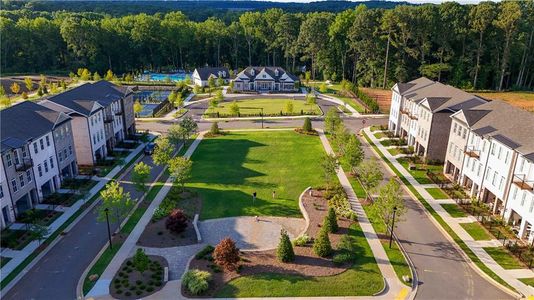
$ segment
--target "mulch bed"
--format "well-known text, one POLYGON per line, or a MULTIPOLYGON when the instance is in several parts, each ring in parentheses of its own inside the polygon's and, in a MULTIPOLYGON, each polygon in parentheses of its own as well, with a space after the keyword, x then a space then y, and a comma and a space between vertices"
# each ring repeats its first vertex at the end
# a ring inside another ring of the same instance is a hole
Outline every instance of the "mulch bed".
POLYGON ((164 285, 163 280, 163 271, 165 267, 169 267, 167 261, 162 257, 149 255, 150 263, 149 269, 141 273, 135 269, 131 263, 132 258, 125 260, 111 282, 109 287, 111 296, 117 299, 138 299, 152 294, 162 289, 164 285))
MULTIPOLYGON (((276 254, 276 250, 260 251, 247 251, 241 252, 242 263, 239 273, 226 271, 222 272, 213 262, 205 259, 192 259, 189 269, 198 269, 208 271, 213 274, 209 289, 201 296, 197 296, 190 294, 187 290, 182 289, 183 294, 189 297, 206 297, 214 295, 218 290, 231 280, 240 276, 268 273, 290 274, 306 276, 329 276, 339 274, 343 272, 351 266, 351 264, 336 265, 332 262, 331 257, 323 258, 316 256, 313 251, 313 241, 304 246, 294 246, 295 260, 290 263, 282 263, 277 260, 276 254)), ((328 206, 327 202, 323 197, 322 191, 313 190, 311 197, 307 192, 303 198, 303 204, 305 209, 308 213, 310 220, 310 224, 306 232, 312 238, 318 234, 324 219, 328 211, 328 206)), ((339 231, 329 235, 332 246, 335 250, 342 236, 348 233, 348 227, 354 222, 348 219, 338 217, 339 231)))

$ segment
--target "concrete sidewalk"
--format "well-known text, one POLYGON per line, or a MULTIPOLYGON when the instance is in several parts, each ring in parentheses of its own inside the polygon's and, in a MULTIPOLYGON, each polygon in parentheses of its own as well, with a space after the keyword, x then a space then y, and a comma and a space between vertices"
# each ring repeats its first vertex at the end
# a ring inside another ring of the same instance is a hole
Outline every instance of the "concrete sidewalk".
POLYGON ((390 154, 386 147, 383 146, 370 130, 368 127, 363 130, 385 158, 391 162, 393 166, 397 169, 440 216, 465 243, 482 262, 492 271, 507 283, 525 296, 529 296, 534 295, 534 288, 529 286, 518 280, 518 278, 525 278, 534 277, 534 271, 526 269, 520 272, 516 270, 506 270, 497 263, 483 248, 490 246, 495 246, 495 242, 481 241, 475 241, 463 228, 460 224, 465 223, 465 219, 453 217, 440 205, 446 201, 435 200, 425 189, 432 186, 418 183, 410 173, 399 163, 395 157, 390 154))
MULTIPOLYGON (((337 176, 348 197, 348 199, 352 209, 356 212, 359 223, 372 251, 379 268, 384 278, 387 285, 386 290, 387 290, 386 294, 392 299, 403 299, 409 296, 409 288, 400 282, 379 239, 353 189, 342 167, 340 166, 337 171, 337 176), (405 295, 402 297, 399 295, 405 295)), ((322 130, 318 130, 321 141, 325 150, 329 154, 334 154, 330 144, 327 138, 322 130)))

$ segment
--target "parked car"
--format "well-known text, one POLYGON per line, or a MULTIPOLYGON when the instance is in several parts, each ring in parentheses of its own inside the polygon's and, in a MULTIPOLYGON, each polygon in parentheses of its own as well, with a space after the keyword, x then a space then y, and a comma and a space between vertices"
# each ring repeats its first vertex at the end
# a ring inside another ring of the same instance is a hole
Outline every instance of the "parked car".
POLYGON ((152 155, 154 151, 155 147, 155 143, 151 142, 149 143, 145 146, 144 151, 145 155, 152 155))

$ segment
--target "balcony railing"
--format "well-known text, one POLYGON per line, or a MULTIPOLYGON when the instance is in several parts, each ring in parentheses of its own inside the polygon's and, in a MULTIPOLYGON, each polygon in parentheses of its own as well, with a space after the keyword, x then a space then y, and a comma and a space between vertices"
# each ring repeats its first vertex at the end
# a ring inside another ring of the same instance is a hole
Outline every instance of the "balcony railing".
POLYGON ((514 174, 513 181, 513 183, 521 189, 523 190, 534 191, 534 179, 529 180, 526 178, 526 174, 514 174))
POLYGON ((114 118, 113 115, 105 115, 104 118, 104 123, 109 123, 113 122, 114 118))
POLYGON ((465 153, 468 156, 472 158, 479 158, 480 156, 480 150, 479 150, 472 146, 470 146, 466 148, 465 153))
POLYGON ((115 114, 117 116, 119 116, 123 114, 122 110, 118 111, 116 111, 115 114))
POLYGON ((20 163, 15 165, 16 172, 17 171, 25 171, 33 167, 33 160, 31 159, 23 159, 20 163))
POLYGON ((409 114, 409 110, 405 108, 402 108, 400 111, 401 114, 407 114, 408 115, 409 114))
POLYGON ((413 120, 418 120, 418 115, 416 114, 408 114, 408 117, 413 120))

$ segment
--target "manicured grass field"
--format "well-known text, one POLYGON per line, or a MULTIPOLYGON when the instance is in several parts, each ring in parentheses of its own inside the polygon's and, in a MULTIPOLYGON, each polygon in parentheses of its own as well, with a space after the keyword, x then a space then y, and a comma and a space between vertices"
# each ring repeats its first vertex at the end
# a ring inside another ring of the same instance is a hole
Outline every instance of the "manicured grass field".
POLYGON ((468 215, 456 204, 451 204, 442 204, 440 205, 452 216, 450 217, 458 218, 465 217, 468 215))
POLYGON ((443 166, 441 165, 425 165, 418 163, 415 170, 409 170, 409 162, 408 158, 400 158, 396 160, 414 177, 414 178, 418 183, 423 184, 429 184, 433 183, 427 175, 426 173, 428 169, 429 170, 435 173, 439 174, 443 171, 443 166))
POLYGON ((392 155, 395 156, 403 153, 401 151, 399 148, 390 148, 386 150, 392 155))
POLYGON ((437 200, 442 199, 447 199, 450 197, 440 188, 426 188, 426 190, 433 198, 437 200))
POLYGON ((484 247, 483 249, 500 265, 505 269, 521 269, 526 267, 515 257, 505 249, 502 247, 484 247))
POLYGON ((386 135, 382 132, 376 132, 378 133, 374 133, 374 136, 378 139, 380 139, 386 137, 386 135))
POLYGON ((342 296, 369 296, 380 291, 383 287, 383 280, 371 250, 358 223, 354 223, 349 229, 349 235, 356 250, 356 260, 353 266, 346 271, 338 275, 317 277, 269 273, 257 275, 239 277, 231 281, 216 294, 216 297, 305 297, 323 296, 325 297, 342 296))
POLYGON ((530 286, 533 287, 534 287, 534 277, 530 277, 532 278, 521 278, 517 279, 519 280, 525 284, 530 286))
POLYGON ((325 153, 318 136, 301 135, 292 131, 255 131, 253 132, 233 132, 214 138, 208 138, 203 140, 193 155, 193 168, 192 177, 187 185, 197 191, 203 199, 201 218, 206 219, 247 215, 262 215, 302 217, 298 206, 298 197, 307 186, 317 186, 323 184, 320 162, 325 153), (252 192, 257 192, 257 198, 253 203, 252 192), (272 198, 272 191, 276 191, 276 199, 272 198))
POLYGON ((492 239, 492 236, 477 222, 474 222, 470 223, 460 223, 460 225, 473 239, 477 241, 482 240, 488 240, 492 239))
MULTIPOLYGON (((309 105, 303 100, 296 100, 276 98, 260 98, 256 99, 237 100, 236 102, 240 108, 240 113, 244 115, 251 114, 259 115, 262 111, 258 108, 263 108, 264 115, 279 115, 281 110, 285 114, 289 114, 286 108, 287 103, 290 102, 293 104, 293 114, 300 115, 301 109, 304 113, 311 114, 320 115, 321 111, 318 105, 309 105)), ((230 108, 233 102, 226 101, 221 103, 220 103, 218 107, 214 109, 208 108, 204 114, 211 114, 219 112, 219 114, 226 115, 232 114, 230 108)))

